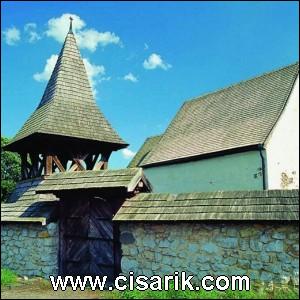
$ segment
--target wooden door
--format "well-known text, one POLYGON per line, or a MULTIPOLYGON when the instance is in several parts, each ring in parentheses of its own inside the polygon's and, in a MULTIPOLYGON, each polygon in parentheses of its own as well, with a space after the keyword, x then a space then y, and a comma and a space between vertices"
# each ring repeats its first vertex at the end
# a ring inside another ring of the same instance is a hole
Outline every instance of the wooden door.
POLYGON ((74 276, 97 275, 102 276, 107 275, 111 283, 120 271, 120 245, 118 241, 118 234, 117 229, 113 227, 112 219, 114 211, 112 206, 109 201, 100 197, 87 199, 76 197, 78 199, 62 199, 61 203, 60 242, 60 274, 63 276, 70 275, 74 276))

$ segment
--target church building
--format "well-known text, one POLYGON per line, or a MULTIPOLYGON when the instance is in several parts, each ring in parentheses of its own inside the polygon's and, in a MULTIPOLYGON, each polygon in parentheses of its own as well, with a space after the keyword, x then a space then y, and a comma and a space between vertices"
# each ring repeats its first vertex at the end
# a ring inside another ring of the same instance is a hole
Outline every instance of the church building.
POLYGON ((162 135, 147 139, 128 167, 124 169, 113 170, 108 167, 111 153, 127 147, 128 143, 121 138, 96 105, 81 56, 73 32, 71 18, 70 26, 53 72, 38 106, 13 139, 3 150, 19 153, 21 160, 21 179, 7 201, 1 204, 1 266, 12 270, 22 276, 37 276, 49 279, 49 275, 92 275, 107 276, 110 284, 121 272, 126 275, 132 270, 137 275, 173 275, 175 271, 185 271, 199 280, 206 275, 247 275, 252 281, 299 285, 299 91, 299 67, 297 63, 186 102, 162 135))

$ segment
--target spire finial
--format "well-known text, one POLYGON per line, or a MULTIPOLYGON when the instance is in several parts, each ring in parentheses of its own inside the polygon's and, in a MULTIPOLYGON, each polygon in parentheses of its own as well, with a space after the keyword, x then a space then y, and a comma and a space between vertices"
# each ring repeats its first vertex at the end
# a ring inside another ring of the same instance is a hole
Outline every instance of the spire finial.
POLYGON ((69 32, 72 32, 72 23, 73 19, 70 15, 69 20, 70 18, 70 23, 69 32))

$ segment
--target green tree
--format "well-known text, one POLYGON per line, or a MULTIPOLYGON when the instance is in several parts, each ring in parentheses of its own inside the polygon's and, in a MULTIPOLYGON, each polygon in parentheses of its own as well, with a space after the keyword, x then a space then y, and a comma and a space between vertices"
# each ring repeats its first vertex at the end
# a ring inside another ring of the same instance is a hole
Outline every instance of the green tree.
POLYGON ((1 201, 5 201, 7 200, 9 195, 15 187, 16 186, 16 182, 20 180, 21 165, 21 161, 19 155, 11 152, 5 151, 2 150, 3 146, 4 146, 9 143, 9 139, 1 136, 1 201))

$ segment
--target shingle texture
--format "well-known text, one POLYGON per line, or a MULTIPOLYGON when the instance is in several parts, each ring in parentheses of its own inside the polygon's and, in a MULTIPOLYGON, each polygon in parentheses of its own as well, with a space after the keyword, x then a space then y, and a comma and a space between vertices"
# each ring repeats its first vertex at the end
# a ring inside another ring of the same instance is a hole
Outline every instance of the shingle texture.
POLYGON ((41 133, 72 137, 104 142, 119 144, 121 149, 127 145, 118 135, 105 118, 97 106, 92 94, 92 91, 88 79, 84 64, 77 46, 73 32, 68 32, 63 46, 52 74, 46 88, 39 106, 26 122, 11 142, 12 143, 36 133, 41 133))
POLYGON ((52 217, 54 216, 58 199, 52 194, 37 194, 36 191, 37 186, 41 183, 42 179, 38 178, 33 180, 22 181, 18 183, 15 189, 6 203, 1 203, 1 221, 12 221, 16 222, 29 221, 36 222, 36 221, 44 223, 52 217))
POLYGON ((283 68, 237 84, 216 92, 208 94, 194 100, 186 101, 173 120, 157 145, 142 163, 144 166, 188 158, 205 154, 248 146, 252 146, 264 143, 270 132, 277 121, 285 105, 299 71, 299 64, 297 63, 283 68))
POLYGON ((92 171, 66 172, 53 174, 44 178, 40 178, 32 180, 22 181, 17 184, 17 186, 6 203, 1 203, 1 221, 22 222, 38 222, 47 223, 55 214, 58 198, 50 192, 54 192, 68 190, 105 189, 112 188, 122 188, 126 192, 133 192, 140 182, 142 181, 149 190, 151 189, 150 185, 144 176, 141 168, 126 168, 128 169, 92 171))
POLYGON ((268 191, 236 191, 232 192, 226 191, 203 193, 161 194, 147 193, 142 193, 130 199, 126 200, 114 218, 114 221, 190 221, 213 220, 290 220, 299 220, 299 190, 270 190, 268 191))
POLYGON ((53 174, 45 179, 37 188, 37 192, 46 192, 67 190, 86 189, 90 189, 95 188, 99 189, 104 188, 123 188, 129 191, 133 191, 141 179, 147 184, 149 184, 144 176, 141 168, 129 168, 127 169, 111 170, 91 171, 69 172, 65 172, 53 174))
POLYGON ((156 135, 158 136, 155 136, 147 138, 139 150, 136 154, 131 161, 128 166, 130 168, 137 167, 141 166, 146 159, 149 154, 152 150, 158 143, 160 140, 162 136, 160 135, 156 135))

